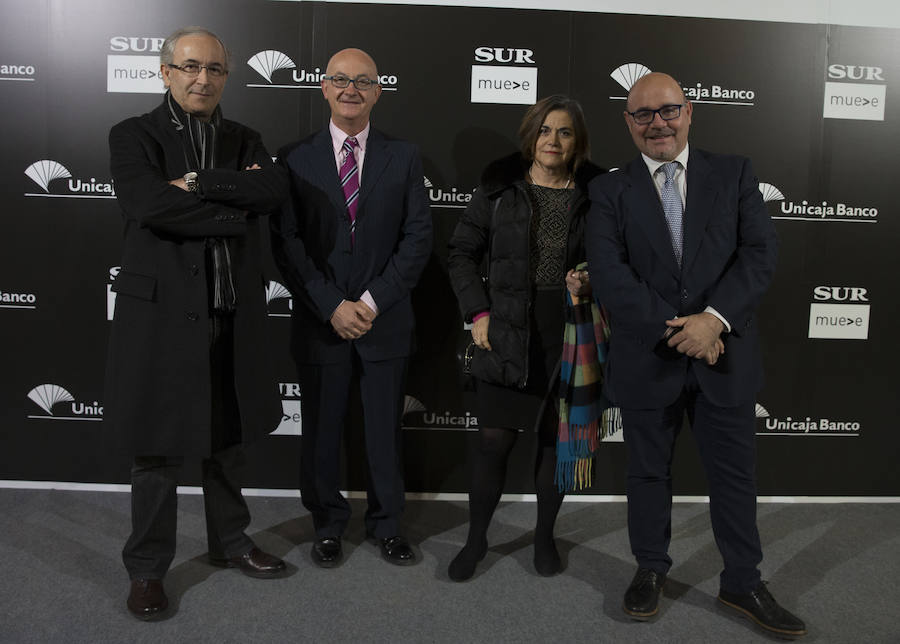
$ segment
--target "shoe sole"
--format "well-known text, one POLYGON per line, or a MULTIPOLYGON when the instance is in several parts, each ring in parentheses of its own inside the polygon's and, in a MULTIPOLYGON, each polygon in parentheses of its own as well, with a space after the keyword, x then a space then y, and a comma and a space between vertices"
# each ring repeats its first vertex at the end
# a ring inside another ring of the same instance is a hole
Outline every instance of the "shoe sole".
POLYGON ((733 603, 726 601, 720 595, 717 599, 721 604, 737 611, 743 617, 750 620, 763 629, 769 632, 775 633, 781 636, 792 640, 800 638, 807 634, 807 630, 799 631, 790 631, 770 626, 763 623, 754 615, 746 609, 733 603))
POLYGON ((642 612, 632 611, 628 609, 623 605, 623 609, 624 613, 632 619, 636 621, 643 621, 641 622, 649 621, 658 614, 659 609, 658 607, 651 612, 642 612))

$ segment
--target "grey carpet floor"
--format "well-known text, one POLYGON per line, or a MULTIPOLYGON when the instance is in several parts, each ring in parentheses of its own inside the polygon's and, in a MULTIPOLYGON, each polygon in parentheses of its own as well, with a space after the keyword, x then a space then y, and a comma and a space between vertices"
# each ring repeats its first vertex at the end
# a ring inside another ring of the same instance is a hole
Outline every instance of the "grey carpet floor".
MULTIPOLYGON (((565 502, 557 526, 557 540, 567 568, 553 578, 542 578, 533 571, 531 540, 535 509, 531 503, 502 503, 489 533, 490 551, 473 579, 460 585, 447 579, 446 567, 466 537, 467 506, 464 502, 408 501, 404 522, 406 535, 416 543, 422 562, 406 569, 381 561, 374 546, 365 541, 361 518, 365 503, 353 500, 354 518, 345 540, 345 563, 337 569, 321 570, 310 561, 311 520, 296 498, 248 498, 254 518, 249 532, 260 546, 287 559, 291 575, 280 580, 258 580, 206 564, 202 498, 190 495, 180 497, 178 553, 165 583, 173 607, 169 619, 144 624, 130 617, 124 605, 129 584, 119 554, 129 529, 129 495, 125 493, 0 489, 0 642, 532 642, 767 642, 773 639, 716 604, 720 560, 710 529, 707 504, 675 504, 671 553, 675 561, 657 619, 651 623, 631 622, 621 611, 621 597, 635 569, 628 549, 624 503, 565 502)), ((900 504, 850 504, 760 504, 758 519, 766 556, 761 568, 775 597, 808 622, 807 642, 900 643, 900 504)))

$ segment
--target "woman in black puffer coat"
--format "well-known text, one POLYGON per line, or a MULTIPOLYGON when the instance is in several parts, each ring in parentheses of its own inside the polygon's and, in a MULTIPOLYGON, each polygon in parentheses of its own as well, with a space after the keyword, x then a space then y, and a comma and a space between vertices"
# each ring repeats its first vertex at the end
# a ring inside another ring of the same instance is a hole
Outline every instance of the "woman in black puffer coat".
POLYGON ((540 575, 557 574, 562 566, 553 538, 554 523, 563 498, 554 482, 558 417, 555 397, 563 342, 566 289, 576 296, 590 293, 587 271, 574 270, 585 258, 582 227, 588 209, 587 182, 604 171, 589 161, 589 142, 582 109, 576 101, 556 94, 540 101, 526 112, 519 130, 521 152, 490 163, 449 244, 449 275, 465 321, 473 323, 472 336, 475 348, 470 370, 476 381, 477 414, 480 427, 479 448, 473 462, 469 500, 470 526, 466 544, 449 566, 449 577, 459 582, 471 577, 487 549, 486 531, 502 492, 508 458, 519 430, 536 428, 540 437, 534 476, 538 502, 534 563, 540 575), (482 274, 486 259, 487 279, 482 274))

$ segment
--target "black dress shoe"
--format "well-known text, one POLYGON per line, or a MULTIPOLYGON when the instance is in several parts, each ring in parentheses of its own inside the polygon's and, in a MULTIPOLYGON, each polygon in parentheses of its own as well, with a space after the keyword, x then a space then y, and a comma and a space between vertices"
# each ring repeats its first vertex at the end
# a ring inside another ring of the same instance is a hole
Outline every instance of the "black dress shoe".
POLYGON ((666 575, 647 568, 639 568, 624 596, 623 611, 633 619, 639 621, 647 621, 657 614, 659 597, 666 579, 666 575))
POLYGON ((313 543, 311 551, 311 556, 314 563, 320 567, 325 568, 332 568, 337 566, 342 562, 343 556, 341 538, 337 536, 330 536, 317 539, 313 543))
POLYGON ((760 583, 756 589, 746 594, 736 594, 720 589, 718 598, 721 603, 740 612, 745 617, 750 619, 763 628, 783 638, 794 639, 804 636, 807 632, 804 622, 779 605, 769 592, 764 581, 760 583))
POLYGON ((378 539, 377 540, 382 557, 387 561, 396 565, 411 565, 416 563, 416 555, 405 538, 401 536, 393 536, 393 537, 378 539))
POLYGON ((210 556, 210 562, 214 565, 222 567, 237 568, 245 575, 256 578, 274 578, 283 575, 287 569, 283 560, 265 552, 254 546, 250 551, 241 556, 226 559, 210 556))
POLYGON ((147 621, 161 616, 168 607, 168 600, 166 596, 160 579, 147 579, 139 578, 131 581, 130 593, 127 599, 127 606, 130 612, 139 619, 147 621))

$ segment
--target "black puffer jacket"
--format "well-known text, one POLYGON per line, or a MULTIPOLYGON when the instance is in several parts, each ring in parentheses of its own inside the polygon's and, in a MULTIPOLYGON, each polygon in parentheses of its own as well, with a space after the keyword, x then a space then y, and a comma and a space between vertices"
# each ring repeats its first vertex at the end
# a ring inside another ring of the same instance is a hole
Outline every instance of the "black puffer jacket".
MULTIPOLYGON (((529 245, 532 208, 524 181, 529 165, 519 153, 492 162, 484 171, 480 185, 459 221, 449 244, 449 276, 464 320, 468 322, 479 312, 489 310, 491 315, 488 336, 493 351, 476 349, 472 364, 472 374, 482 380, 502 385, 521 388, 526 385, 528 370, 528 350, 533 289, 531 278, 529 245), (486 255, 489 259, 488 280, 484 282, 482 266, 486 255)), ((587 183, 604 170, 590 162, 584 162, 575 173, 576 192, 569 213, 565 266, 568 270, 585 260, 583 237, 584 218, 588 210, 587 183)))

